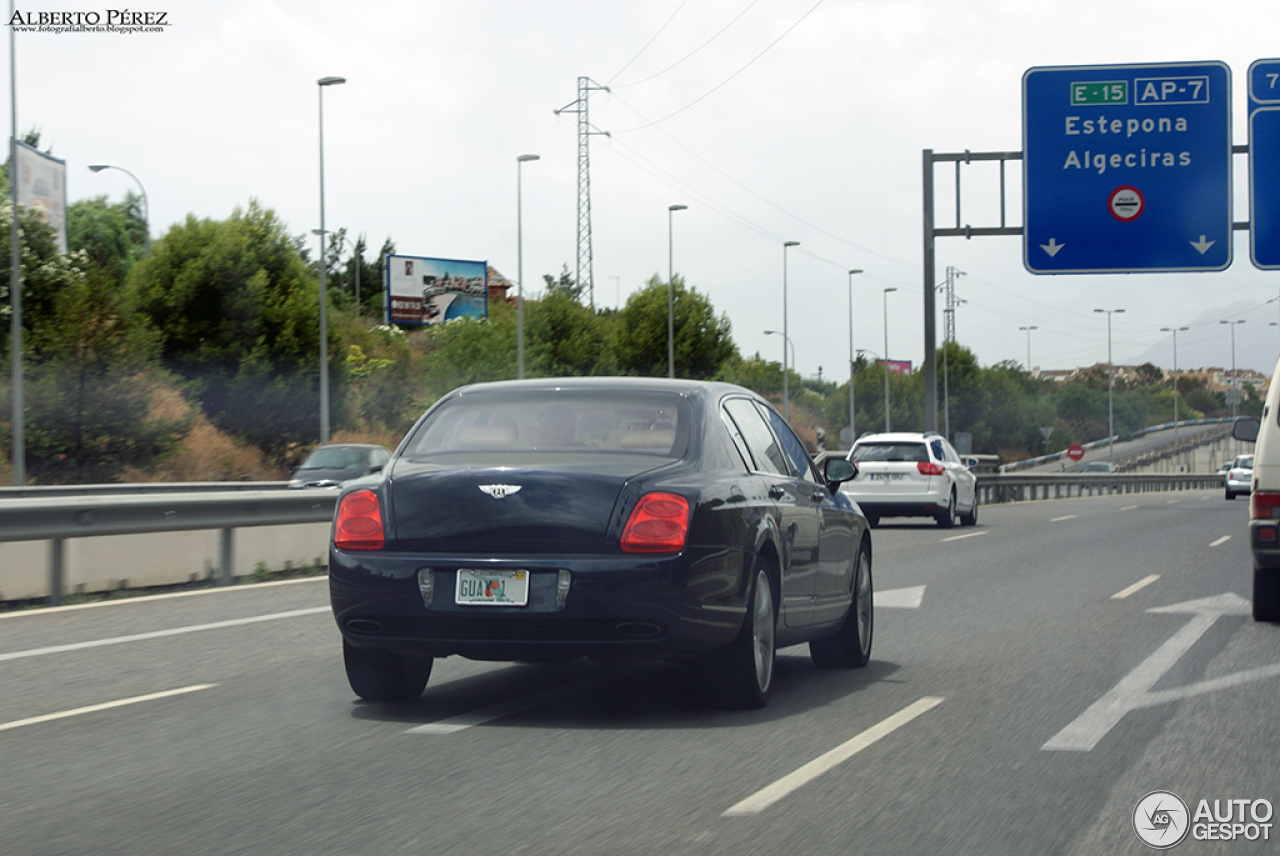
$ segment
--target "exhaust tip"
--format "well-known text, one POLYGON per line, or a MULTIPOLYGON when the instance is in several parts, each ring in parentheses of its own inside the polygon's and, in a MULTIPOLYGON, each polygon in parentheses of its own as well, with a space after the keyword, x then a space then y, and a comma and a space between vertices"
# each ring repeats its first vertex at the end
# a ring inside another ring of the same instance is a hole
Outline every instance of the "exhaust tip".
POLYGON ((350 632, 363 635, 374 635, 382 633, 384 629, 383 625, 377 621, 369 619, 353 619, 346 622, 346 627, 350 632))
POLYGON ((659 637, 665 632, 661 625, 648 622, 629 621, 620 623, 615 628, 615 632, 621 636, 634 639, 647 639, 659 637))

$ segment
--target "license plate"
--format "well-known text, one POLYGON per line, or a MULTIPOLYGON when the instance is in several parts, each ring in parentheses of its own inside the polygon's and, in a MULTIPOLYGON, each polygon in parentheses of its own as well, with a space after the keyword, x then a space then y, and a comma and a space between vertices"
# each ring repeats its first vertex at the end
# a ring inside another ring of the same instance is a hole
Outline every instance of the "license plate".
POLYGON ((503 571, 482 571, 460 568, 457 572, 456 603, 462 605, 523 606, 528 603, 529 572, 525 570, 503 571))
POLYGON ((905 478, 905 474, 901 473, 876 473, 870 475, 870 480, 875 481, 893 481, 902 480, 905 478))

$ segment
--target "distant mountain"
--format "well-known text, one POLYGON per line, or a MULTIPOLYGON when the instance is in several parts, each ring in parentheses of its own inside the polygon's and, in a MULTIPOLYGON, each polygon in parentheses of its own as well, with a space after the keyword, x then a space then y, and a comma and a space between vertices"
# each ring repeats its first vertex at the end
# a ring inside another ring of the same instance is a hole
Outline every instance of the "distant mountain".
MULTIPOLYGON (((1244 319, 1247 324, 1236 327, 1235 358, 1237 368, 1248 368, 1270 376, 1274 372, 1280 347, 1280 328, 1269 324, 1277 317, 1274 305, 1267 307, 1267 315, 1261 315, 1257 302, 1242 302, 1222 308, 1206 311, 1188 324, 1189 330, 1178 332, 1178 368, 1220 367, 1231 368, 1230 328, 1220 323, 1223 319, 1244 319)), ((1165 332, 1163 340, 1140 354, 1123 358, 1117 355, 1117 364, 1136 365, 1149 362, 1166 369, 1173 368, 1172 335, 1165 332)))

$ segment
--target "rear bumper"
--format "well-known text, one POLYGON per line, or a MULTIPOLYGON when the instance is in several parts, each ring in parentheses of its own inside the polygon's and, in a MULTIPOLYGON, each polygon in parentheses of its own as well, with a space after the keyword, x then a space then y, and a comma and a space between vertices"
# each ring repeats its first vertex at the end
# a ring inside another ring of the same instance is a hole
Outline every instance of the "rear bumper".
POLYGON ((351 645, 380 648, 407 655, 440 657, 458 655, 477 660, 557 660, 586 656, 628 658, 681 657, 723 648, 736 638, 746 614, 742 555, 720 550, 690 548, 676 557, 610 556, 550 556, 507 558, 330 551, 330 595, 335 618, 342 635, 351 645), (527 569, 530 573, 529 603, 521 607, 472 606, 455 603, 456 569, 527 569), (556 581, 560 569, 569 570, 573 583, 562 607, 556 604, 556 581), (430 606, 419 591, 418 571, 430 567, 434 584, 430 606))
POLYGON ((849 493, 850 498, 855 501, 864 514, 880 517, 911 516, 934 516, 945 511, 949 501, 949 494, 937 497, 906 496, 899 498, 875 496, 861 497, 849 493))

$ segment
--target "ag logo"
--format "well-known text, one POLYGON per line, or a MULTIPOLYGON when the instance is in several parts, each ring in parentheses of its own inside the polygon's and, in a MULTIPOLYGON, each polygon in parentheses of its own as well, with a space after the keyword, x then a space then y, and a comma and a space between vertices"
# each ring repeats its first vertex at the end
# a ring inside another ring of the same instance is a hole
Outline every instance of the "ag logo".
POLYGON ((500 500, 521 490, 522 486, 516 485, 511 485, 495 484, 493 485, 478 485, 479 489, 494 498, 500 500))
POLYGON ((1186 836, 1190 826, 1187 806, 1177 795, 1166 791, 1156 791, 1148 794, 1139 801, 1133 813, 1133 824, 1135 832, 1144 843, 1155 849, 1168 849, 1180 843, 1186 836))

